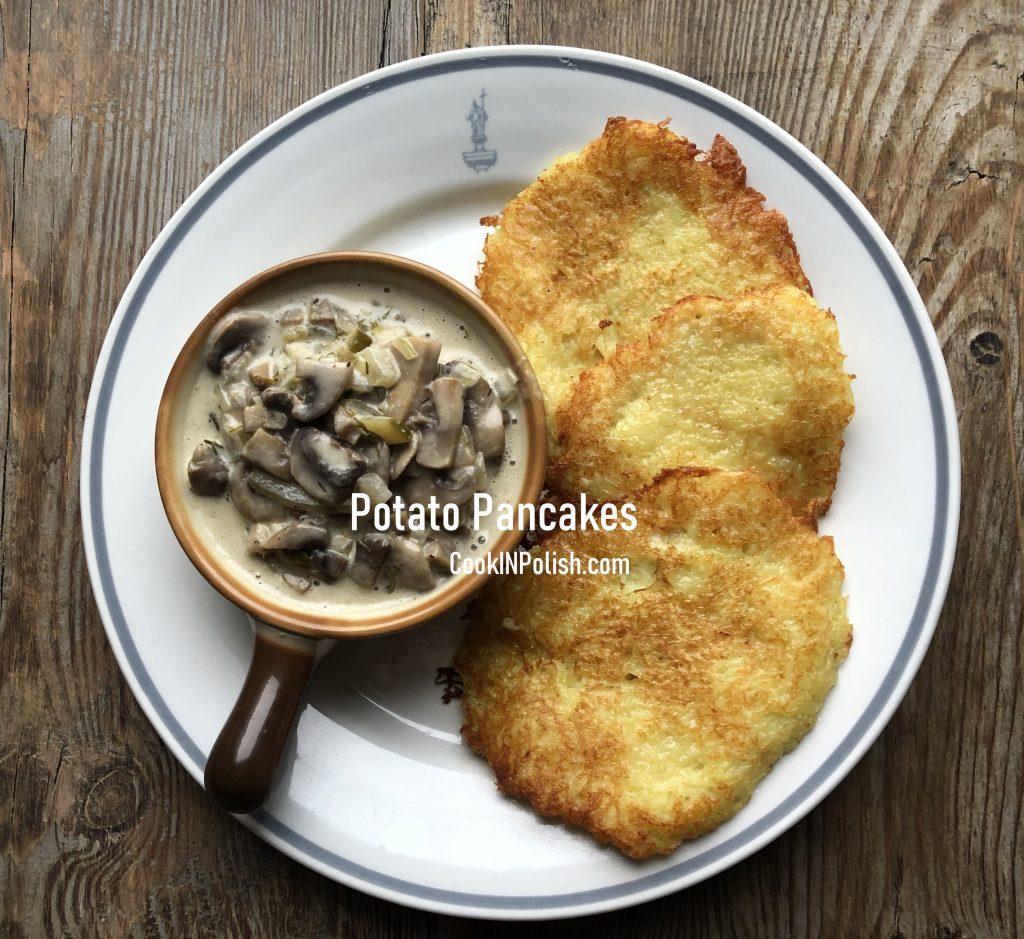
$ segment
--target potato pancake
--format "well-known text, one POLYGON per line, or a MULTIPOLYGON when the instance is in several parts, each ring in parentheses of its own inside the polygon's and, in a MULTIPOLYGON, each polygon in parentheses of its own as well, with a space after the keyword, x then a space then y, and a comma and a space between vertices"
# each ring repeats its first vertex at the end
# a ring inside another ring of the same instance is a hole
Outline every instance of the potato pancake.
POLYGON ((787 284, 810 290, 784 216, 763 206, 764 195, 746 186, 746 171, 733 146, 719 135, 707 153, 660 125, 618 117, 609 119, 603 134, 574 156, 558 160, 507 205, 499 217, 483 220, 497 226, 485 240, 485 258, 476 282, 484 298, 516 333, 535 369, 552 418, 565 403, 579 374, 611 353, 617 345, 645 338, 656 315, 685 296, 701 294, 733 297, 751 288, 787 284))
POLYGON ((541 815, 561 817, 637 859, 671 852, 682 842, 712 830, 739 810, 774 763, 811 730, 852 639, 842 588, 843 570, 829 538, 820 537, 751 472, 677 470, 664 475, 636 497, 638 524, 634 531, 556 533, 534 549, 564 556, 630 558, 630 576, 520 575, 491 580, 470 609, 471 622, 455 663, 464 681, 465 740, 489 761, 503 793, 529 800, 541 815))
POLYGON ((687 298, 653 321, 649 337, 617 349, 610 357, 581 376, 570 399, 557 418, 560 434, 548 483, 567 497, 582 491, 600 500, 625 498, 668 468, 690 466, 754 470, 801 514, 820 515, 828 509, 839 469, 843 432, 853 413, 853 400, 834 317, 801 290, 789 286, 752 291, 731 300, 708 297, 687 298))

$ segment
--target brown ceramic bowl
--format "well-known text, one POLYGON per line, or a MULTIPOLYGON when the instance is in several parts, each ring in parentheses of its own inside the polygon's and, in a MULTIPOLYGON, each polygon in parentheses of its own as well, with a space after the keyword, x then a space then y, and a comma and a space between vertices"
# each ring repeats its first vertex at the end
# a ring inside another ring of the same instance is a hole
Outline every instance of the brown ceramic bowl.
MULTIPOLYGON (((292 599, 262 590, 240 564, 233 563, 212 542, 197 519, 198 508, 189 505, 184 436, 185 407, 202 370, 205 342, 214 324, 233 308, 257 301, 262 293, 295 285, 364 280, 402 286, 444 305, 447 312, 463 322, 474 338, 483 342, 518 375, 523 423, 522 446, 514 456, 519 469, 517 502, 530 504, 538 499, 546 470, 547 436, 543 402, 533 370, 513 335, 480 298, 453 279, 425 265, 396 256, 365 252, 336 252, 308 256, 282 263, 249 279, 218 303, 194 330, 175 361, 161 398, 156 427, 156 472, 162 503, 175 535, 197 570, 222 594, 249 614, 256 627, 255 654, 240 697, 211 753, 205 772, 206 788, 232 812, 251 812, 266 800, 313 666, 333 640, 388 634, 432 619, 481 588, 488 575, 474 572, 450 576, 431 591, 400 604, 385 601, 324 606, 304 595, 292 599)), ((489 550, 496 553, 513 549, 522 536, 521 531, 499 532, 489 550)))

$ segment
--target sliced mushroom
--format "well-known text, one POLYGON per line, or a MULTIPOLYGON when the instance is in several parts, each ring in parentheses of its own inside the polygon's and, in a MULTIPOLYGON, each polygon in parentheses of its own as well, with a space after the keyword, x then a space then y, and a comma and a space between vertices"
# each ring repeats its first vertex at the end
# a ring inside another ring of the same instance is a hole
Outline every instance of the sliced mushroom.
POLYGON ((277 381, 278 371, 276 364, 272 359, 266 358, 254 364, 249 368, 248 375, 250 381, 256 386, 261 389, 266 388, 272 385, 277 381))
POLYGON ((247 433, 253 433, 258 429, 266 426, 267 417, 269 413, 262 400, 258 398, 254 398, 252 402, 243 408, 242 419, 243 430, 247 433))
POLYGON ((425 396, 417 407, 405 422, 406 426, 422 428, 436 426, 437 422, 437 416, 433 401, 427 390, 425 396))
POLYGON ((297 325, 303 323, 305 319, 305 311, 303 306, 292 306, 282 311, 279 317, 279 322, 282 327, 297 325))
POLYGON ((368 589, 373 587, 391 551, 391 539, 388 535, 377 533, 367 533, 356 542, 354 558, 349 568, 349 575, 354 582, 363 587, 368 589))
POLYGON ((396 584, 416 590, 428 590, 436 586, 437 580, 423 549, 418 543, 407 537, 396 537, 392 539, 390 559, 396 567, 396 584))
POLYGON ((482 378, 466 391, 465 416, 466 424, 472 434, 476 449, 484 454, 484 459, 493 459, 503 455, 505 448, 505 428, 503 416, 499 401, 490 384, 482 378))
POLYGON ((284 387, 275 385, 264 389, 261 394, 262 400, 266 407, 279 411, 290 413, 302 403, 298 396, 284 387))
POLYGON ((459 467, 473 464, 475 460, 477 451, 474 448, 473 436, 464 424, 461 429, 460 438, 455 451, 452 466, 459 467))
POLYGON ((287 445, 284 440, 260 428, 253 435, 246 443, 241 452, 241 456, 252 465, 260 468, 284 480, 290 480, 292 476, 289 465, 287 445))
POLYGON ((306 427, 295 431, 289 446, 290 467, 293 477, 306 492, 325 503, 336 506, 346 497, 350 495, 356 481, 365 470, 366 460, 350 446, 343 444, 321 430, 306 427))
POLYGON ((436 479, 436 488, 448 494, 448 500, 457 504, 462 504, 470 500, 475 490, 476 473, 473 466, 467 466, 454 469, 447 473, 440 474, 436 479))
POLYGON ((389 389, 385 403, 385 414, 400 422, 405 420, 423 398, 426 385, 433 377, 441 349, 441 344, 438 340, 423 336, 403 337, 403 342, 409 344, 416 353, 415 358, 408 358, 402 353, 395 356, 400 374, 399 380, 389 389))
POLYGON ((450 570, 451 556, 456 549, 455 543, 451 538, 437 533, 429 535, 423 546, 424 555, 432 565, 446 571, 450 570))
POLYGON ((357 443, 364 434, 363 429, 346 407, 344 401, 335 407, 332 417, 332 425, 335 436, 344 443, 353 444, 357 443))
POLYGON ((301 550, 315 548, 325 548, 329 543, 330 537, 326 528, 321 522, 308 517, 278 529, 260 541, 257 546, 264 551, 289 550, 301 550))
POLYGON ((486 463, 483 453, 478 451, 475 455, 473 466, 474 472, 474 481, 477 492, 486 489, 488 480, 486 463))
POLYGON ((321 579, 333 581, 343 574, 348 564, 348 556, 330 548, 314 547, 296 550, 288 549, 266 552, 266 559, 270 565, 282 573, 287 573, 315 581, 321 579))
POLYGON ((450 504, 463 505, 470 501, 475 491, 475 472, 472 466, 458 468, 437 476, 430 474, 405 479, 402 494, 407 502, 428 505, 430 498, 434 497, 441 506, 450 504))
POLYGON ((365 474, 358 479, 355 485, 355 491, 365 494, 373 507, 389 502, 393 494, 382 477, 377 472, 365 474))
POLYGON ((391 505, 391 513, 389 531, 392 533, 407 533, 411 527, 409 508, 399 496, 391 505))
POLYGON ((311 304, 309 316, 309 322, 321 326, 326 326, 331 328, 337 330, 338 324, 337 314, 341 309, 334 303, 328 299, 324 298, 315 298, 311 304))
POLYGON ((333 325, 337 331, 347 333, 357 327, 358 321, 352 313, 327 298, 315 298, 311 304, 309 322, 319 325, 333 325))
POLYGON ((457 379, 444 377, 433 380, 429 386, 431 396, 437 416, 437 426, 423 428, 422 437, 416 456, 416 461, 422 465, 434 469, 440 469, 452 467, 456 447, 459 441, 463 418, 463 387, 457 379))
POLYGON ((403 479, 410 479, 420 477, 433 477, 434 471, 428 469, 423 467, 414 460, 411 460, 403 472, 403 479))
POLYGON ((218 453, 216 447, 207 440, 197 445, 187 466, 187 473, 190 485, 195 493, 202 496, 218 496, 224 493, 228 485, 229 474, 227 465, 218 453))
POLYGON ((337 580, 345 571, 348 565, 348 555, 337 551, 332 548, 326 549, 315 549, 310 552, 310 561, 319 568, 325 578, 331 581, 337 580))
POLYGON ((269 537, 274 529, 267 525, 262 523, 254 523, 249 530, 246 545, 248 552, 252 554, 259 555, 263 553, 261 545, 264 540, 269 537))
POLYGON ((300 594, 306 593, 311 588, 311 582, 308 578, 298 575, 290 573, 282 573, 282 578, 285 583, 296 592, 300 594))
POLYGON ((322 512, 324 507, 318 500, 314 498, 299 486, 276 478, 260 470, 251 470, 246 478, 247 486, 254 492, 279 505, 287 508, 310 512, 322 512))
POLYGON ((211 331, 207 341, 206 364, 215 375, 220 373, 224 356, 241 346, 247 346, 261 333, 267 321, 267 317, 260 312, 235 310, 220 319, 211 331))
POLYGON ((397 446, 391 448, 390 480, 395 480, 406 470, 416 453, 421 438, 420 431, 412 431, 409 442, 405 444, 397 446))
POLYGON ((292 417, 297 420, 307 422, 315 420, 320 417, 333 407, 350 384, 352 377, 352 368, 351 364, 302 359, 296 366, 295 375, 304 381, 305 393, 300 403, 292 408, 292 417))
POLYGON ((401 489, 401 494, 405 502, 410 504, 428 505, 432 496, 436 498, 437 492, 433 477, 429 475, 425 475, 404 479, 401 489))
POLYGON ((354 545, 354 539, 348 535, 336 531, 332 536, 331 543, 331 550, 342 555, 348 560, 351 556, 354 545))
POLYGON ((252 360, 252 356, 245 346, 239 346, 228 352, 221 360, 221 374, 236 380, 242 379, 246 376, 248 368, 252 360))
POLYGON ((390 475, 390 448, 382 440, 371 438, 359 448, 359 453, 365 458, 365 472, 378 474, 382 479, 388 479, 390 475))
POLYGON ((252 473, 244 469, 242 463, 237 463, 232 466, 229 476, 229 495, 234 506, 247 520, 258 522, 269 521, 282 518, 284 513, 280 504, 267 498, 250 487, 249 483, 252 473))

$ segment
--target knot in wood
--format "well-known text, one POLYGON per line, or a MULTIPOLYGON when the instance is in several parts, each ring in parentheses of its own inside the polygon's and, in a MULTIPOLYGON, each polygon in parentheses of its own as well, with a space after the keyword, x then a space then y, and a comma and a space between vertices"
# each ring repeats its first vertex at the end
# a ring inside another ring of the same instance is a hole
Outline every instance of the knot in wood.
POLYGON ((976 363, 985 366, 995 365, 1000 362, 1004 345, 1002 340, 995 332, 985 331, 975 336, 970 343, 970 351, 976 363))
POLYGON ((109 834, 118 833, 128 829, 137 821, 145 806, 145 787, 137 771, 132 767, 121 765, 101 769, 86 782, 82 816, 85 826, 92 831, 109 834))

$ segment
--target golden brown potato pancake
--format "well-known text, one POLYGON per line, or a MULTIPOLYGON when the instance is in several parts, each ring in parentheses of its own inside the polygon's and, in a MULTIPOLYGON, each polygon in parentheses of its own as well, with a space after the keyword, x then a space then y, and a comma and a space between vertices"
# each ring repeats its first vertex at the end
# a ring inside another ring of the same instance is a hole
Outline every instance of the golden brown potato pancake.
POLYGON ((631 576, 519 575, 492 580, 471 607, 471 623, 455 663, 464 681, 465 739, 490 762, 502 792, 529 800, 541 815, 561 817, 637 859, 671 852, 683 841, 707 833, 740 810, 772 765, 811 729, 848 651, 851 633, 841 589, 844 574, 829 538, 819 537, 806 522, 797 519, 762 480, 748 472, 676 470, 638 494, 636 531, 556 533, 535 549, 588 557, 629 557, 631 576))
POLYGON ((784 216, 763 206, 764 195, 746 186, 746 171, 733 146, 719 135, 706 153, 661 125, 618 117, 609 119, 603 134, 574 156, 558 160, 507 205, 499 217, 483 220, 497 226, 485 240, 485 259, 476 281, 484 298, 513 329, 533 363, 552 418, 565 403, 577 376, 609 354, 618 344, 635 342, 647 336, 654 316, 686 295, 706 294, 731 297, 755 287, 788 284, 810 291, 784 216))
POLYGON ((839 468, 843 431, 853 412, 852 394, 834 318, 806 293, 792 286, 752 291, 730 300, 702 296, 683 300, 654 320, 648 338, 616 349, 608 359, 582 374, 570 399, 558 416, 560 435, 548 483, 568 497, 581 491, 601 500, 625 498, 669 467, 696 466, 754 470, 792 504, 797 514, 820 515, 828 509, 839 468))

